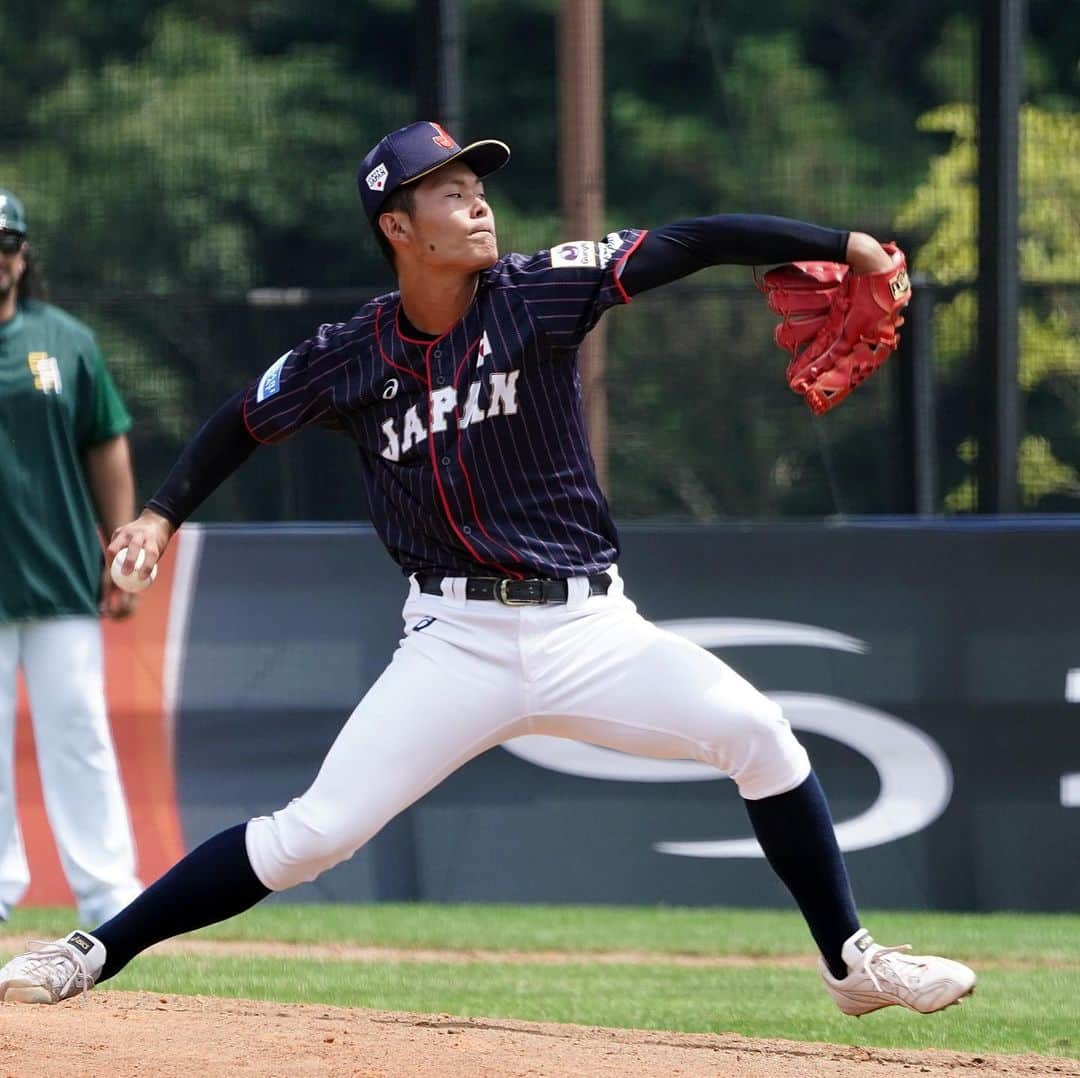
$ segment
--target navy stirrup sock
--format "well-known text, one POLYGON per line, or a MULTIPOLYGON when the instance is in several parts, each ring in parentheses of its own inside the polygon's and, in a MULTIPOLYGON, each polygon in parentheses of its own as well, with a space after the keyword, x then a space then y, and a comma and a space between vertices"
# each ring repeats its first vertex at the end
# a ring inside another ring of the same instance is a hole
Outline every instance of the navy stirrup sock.
POLYGON ((842 946, 860 927, 843 857, 836 841, 832 820, 824 794, 815 774, 811 773, 802 785, 786 793, 745 803, 755 834, 769 863, 795 899, 809 927, 811 933, 834 978, 846 978, 848 969, 841 957, 842 946))
POLYGON ((137 954, 156 943, 229 918, 253 906, 271 893, 257 877, 252 869, 245 845, 246 823, 235 826, 212 837, 182 859, 122 911, 92 933, 106 947, 106 961, 98 980, 102 981, 116 974, 137 954))

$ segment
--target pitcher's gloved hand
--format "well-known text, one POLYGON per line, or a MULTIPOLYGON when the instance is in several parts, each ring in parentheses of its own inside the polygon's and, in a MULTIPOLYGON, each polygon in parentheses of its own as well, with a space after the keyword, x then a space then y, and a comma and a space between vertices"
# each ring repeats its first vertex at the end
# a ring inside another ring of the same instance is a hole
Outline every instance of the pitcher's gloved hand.
POLYGON ((780 347, 793 354, 785 375, 792 390, 804 397, 814 414, 821 416, 843 400, 887 359, 899 344, 898 327, 903 324, 902 312, 912 296, 905 255, 893 242, 882 245, 893 263, 886 271, 855 274, 846 264, 827 262, 798 262, 781 265, 765 273, 759 284, 772 310, 783 317, 773 336, 780 347))

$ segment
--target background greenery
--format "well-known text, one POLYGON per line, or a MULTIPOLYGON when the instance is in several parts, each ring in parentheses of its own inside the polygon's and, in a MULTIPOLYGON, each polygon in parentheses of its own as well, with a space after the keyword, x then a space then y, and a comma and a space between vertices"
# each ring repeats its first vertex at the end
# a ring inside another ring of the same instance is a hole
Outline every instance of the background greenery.
MULTIPOLYGON (((343 319, 367 295, 390 283, 358 208, 354 169, 365 151, 384 131, 413 119, 418 7, 411 0, 210 2, 7 0, 0 11, 1 184, 23 195, 58 300, 94 325, 134 411, 141 494, 150 494, 184 441, 223 397, 325 321, 343 319), (317 291, 268 296, 268 288, 317 291)), ((604 7, 608 224, 650 226, 691 214, 730 211, 779 213, 898 239, 909 252, 925 317, 931 319, 940 398, 941 508, 961 512, 974 507, 974 390, 981 376, 974 340, 977 5, 968 0, 917 0, 887 7, 869 0, 750 2, 611 0, 604 7)), ((911 509, 910 467, 899 364, 891 364, 848 406, 816 423, 783 384, 784 355, 771 344, 771 324, 745 270, 718 269, 649 295, 610 318, 611 496, 618 516, 681 519, 900 512, 911 509)), ((1079 8, 1029 0, 1024 62, 1022 267, 1026 283, 1020 363, 1025 409, 1021 472, 1025 509, 1052 511, 1080 508, 1080 347, 1079 8)), ((534 250, 562 238, 559 227, 555 0, 463 0, 466 22, 466 122, 458 137, 504 137, 515 150, 511 168, 491 185, 504 250, 534 250)), ((282 451, 262 453, 203 508, 202 519, 352 518, 365 515, 356 462, 347 444, 307 431, 282 451)))

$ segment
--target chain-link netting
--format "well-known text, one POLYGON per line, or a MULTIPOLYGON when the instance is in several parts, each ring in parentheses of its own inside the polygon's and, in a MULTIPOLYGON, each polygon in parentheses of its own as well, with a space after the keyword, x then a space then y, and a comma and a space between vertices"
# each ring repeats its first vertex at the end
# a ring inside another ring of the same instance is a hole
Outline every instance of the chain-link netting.
MULTIPOLYGON (((934 508, 958 513, 974 509, 978 385, 986 375, 975 352, 977 14, 970 2, 917 0, 898 8, 792 0, 781 9, 700 0, 676 6, 621 0, 604 5, 606 227, 654 226, 683 217, 716 212, 770 212, 896 239, 907 249, 929 330, 838 410, 816 421, 783 382, 786 356, 771 343, 773 321, 745 270, 713 270, 647 295, 608 317, 609 489, 617 517, 684 520, 910 512, 917 469, 933 468, 934 508), (918 455, 905 363, 932 374, 932 455, 918 455)), ((62 0, 15 0, 0 11, 0 37, 19 43, 0 68, 0 185, 22 195, 55 299, 93 327, 133 413, 140 495, 151 493, 186 440, 220 401, 325 321, 338 321, 391 281, 359 211, 354 171, 365 150, 385 131, 414 118, 419 2, 378 0, 353 5, 137 3, 103 7, 62 0)), ((1021 126, 1022 298, 1019 360, 1023 423, 1019 462, 1022 508, 1034 511, 1080 510, 1080 129, 1076 7, 1029 0, 1021 126)), ((534 251, 564 238, 559 221, 556 0, 463 0, 465 120, 458 138, 503 137, 515 151, 511 167, 488 184, 504 250, 534 251)), ((348 441, 307 431, 284 447, 260 452, 202 509, 201 519, 355 518, 365 514, 358 462, 348 441)))

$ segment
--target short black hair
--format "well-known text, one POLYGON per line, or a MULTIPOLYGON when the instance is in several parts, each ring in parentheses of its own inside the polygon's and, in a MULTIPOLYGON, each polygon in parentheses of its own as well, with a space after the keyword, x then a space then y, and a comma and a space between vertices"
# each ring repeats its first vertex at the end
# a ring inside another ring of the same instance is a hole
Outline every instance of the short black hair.
POLYGON ((372 224, 372 228, 379 248, 392 269, 396 274, 396 266, 393 247, 379 225, 379 220, 382 214, 399 210, 403 211, 411 218, 414 212, 415 204, 415 193, 413 188, 409 186, 402 186, 393 192, 384 202, 372 224))

